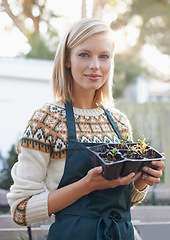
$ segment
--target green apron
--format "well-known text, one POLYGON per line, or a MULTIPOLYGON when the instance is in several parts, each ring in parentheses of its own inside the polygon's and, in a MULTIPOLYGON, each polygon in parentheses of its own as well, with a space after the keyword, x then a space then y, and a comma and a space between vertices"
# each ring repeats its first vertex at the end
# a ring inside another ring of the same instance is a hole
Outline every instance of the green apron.
MULTIPOLYGON (((55 221, 50 228, 47 239, 50 240, 134 240, 133 226, 131 222, 130 208, 131 204, 131 200, 129 188, 129 184, 125 186, 119 186, 112 189, 98 190, 86 195, 71 205, 60 211, 55 214, 55 221)), ((76 134, 75 122, 72 103, 65 104, 68 130, 68 145, 65 168, 64 173, 58 188, 60 188, 77 181, 84 177, 92 167, 88 151, 85 146, 92 146, 96 144, 83 143, 77 142, 76 134)), ((119 131, 108 110, 105 110, 107 116, 114 130, 117 134, 120 139, 121 137, 119 131)))

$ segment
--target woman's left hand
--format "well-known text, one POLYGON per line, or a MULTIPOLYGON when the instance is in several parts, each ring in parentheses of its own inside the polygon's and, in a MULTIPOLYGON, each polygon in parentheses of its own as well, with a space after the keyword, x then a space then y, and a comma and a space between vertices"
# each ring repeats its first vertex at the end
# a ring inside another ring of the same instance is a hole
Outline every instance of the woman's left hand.
POLYGON ((147 184, 151 186, 160 182, 160 179, 162 175, 163 170, 165 166, 165 165, 164 161, 160 160, 162 161, 154 161, 150 162, 153 163, 151 164, 157 167, 157 170, 144 166, 146 167, 143 167, 143 171, 145 172, 143 175, 143 179, 145 182, 147 184), (151 174, 153 176, 150 176, 151 174), (148 175, 149 173, 150 175, 148 175))
MULTIPOLYGON (((163 170, 165 166, 165 164, 163 160, 159 160, 161 161, 154 161, 150 162, 154 165, 157 166, 157 170, 147 167, 146 166, 142 169, 145 173, 138 178, 134 183, 137 190, 138 189, 140 191, 144 190, 147 186, 148 185, 152 186, 160 182, 160 179, 162 175, 163 170), (150 174, 152 175, 147 175, 150 174)), ((165 156, 165 154, 163 154, 161 155, 165 156)))

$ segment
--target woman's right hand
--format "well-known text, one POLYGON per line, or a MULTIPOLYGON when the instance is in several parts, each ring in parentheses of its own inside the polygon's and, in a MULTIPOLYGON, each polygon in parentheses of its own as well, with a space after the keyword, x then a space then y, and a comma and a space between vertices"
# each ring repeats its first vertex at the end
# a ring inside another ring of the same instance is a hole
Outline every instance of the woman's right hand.
POLYGON ((131 173, 125 177, 120 177, 117 179, 112 180, 108 180, 104 179, 102 175, 103 169, 102 167, 96 167, 91 169, 90 169, 85 177, 87 182, 88 191, 89 193, 96 190, 101 190, 109 188, 114 188, 120 185, 127 185, 136 180, 140 177, 141 173, 142 172, 136 173, 138 174, 132 173, 131 173))

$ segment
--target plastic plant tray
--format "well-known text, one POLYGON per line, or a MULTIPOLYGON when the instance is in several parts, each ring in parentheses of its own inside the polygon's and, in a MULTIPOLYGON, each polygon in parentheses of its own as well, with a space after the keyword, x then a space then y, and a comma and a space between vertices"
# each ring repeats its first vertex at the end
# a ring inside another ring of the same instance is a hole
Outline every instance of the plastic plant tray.
MULTIPOLYGON (((164 156, 159 153, 158 151, 153 148, 148 146, 147 149, 147 154, 144 158, 139 152, 131 150, 132 154, 136 154, 134 158, 130 158, 126 157, 126 154, 128 150, 127 146, 122 147, 122 145, 118 143, 111 143, 109 144, 102 144, 86 148, 90 151, 90 157, 92 162, 92 166, 94 167, 101 166, 103 167, 103 177, 107 180, 111 180, 126 176, 132 172, 136 173, 143 170, 141 169, 145 166, 147 166, 156 169, 156 166, 152 165, 151 161, 155 160, 156 161, 163 159, 164 159, 164 156), (122 155, 122 159, 111 162, 109 162, 105 160, 107 153, 108 152, 114 148, 118 150, 122 155)), ((129 143, 126 145, 134 145, 138 143, 136 143, 129 143)))

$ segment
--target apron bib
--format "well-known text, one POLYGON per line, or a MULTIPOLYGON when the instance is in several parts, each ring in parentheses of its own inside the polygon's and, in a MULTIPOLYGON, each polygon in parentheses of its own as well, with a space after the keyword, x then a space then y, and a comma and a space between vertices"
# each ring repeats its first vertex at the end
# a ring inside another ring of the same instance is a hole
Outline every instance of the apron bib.
MULTIPOLYGON (((131 222, 131 216, 130 212, 131 200, 129 188, 129 184, 125 186, 119 186, 115 188, 95 191, 81 198, 76 202, 55 214, 55 221, 50 228, 47 239, 50 240, 134 240, 133 226, 131 222)), ((85 147, 96 145, 95 143, 83 143, 77 142, 76 136, 76 132, 73 108, 71 103, 67 103, 65 106, 66 110, 68 133, 68 144, 65 167, 64 173, 59 185, 58 188, 60 188, 77 181, 84 177, 92 167, 89 152, 85 147)), ((105 110, 107 116, 114 130, 120 139, 121 137, 116 124, 113 120, 109 111, 105 110)))

